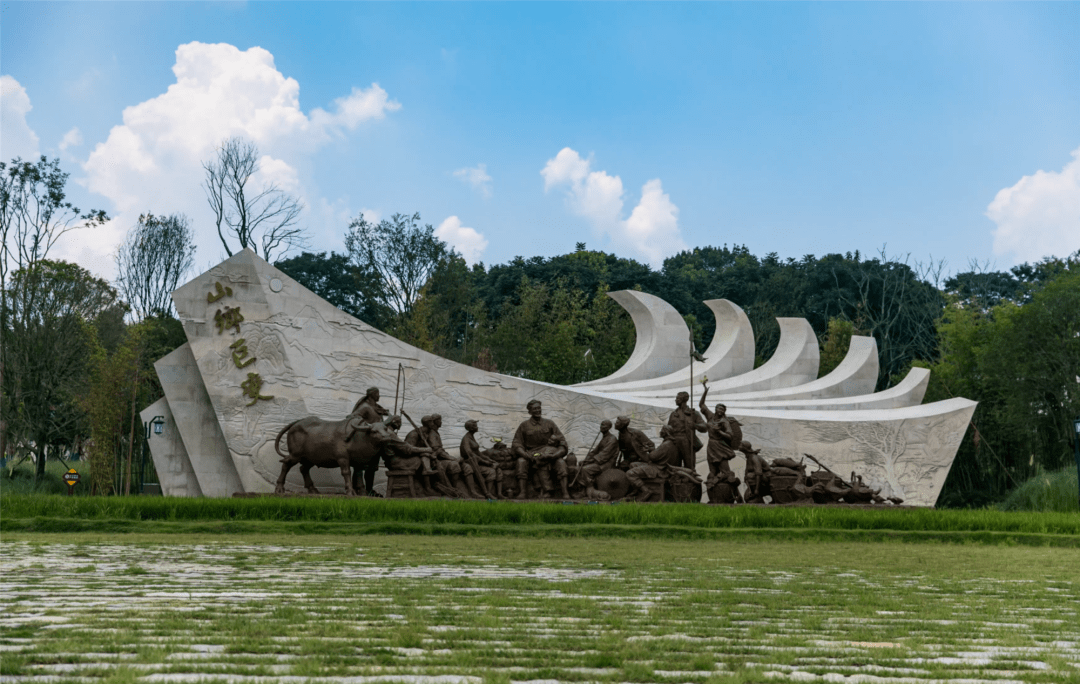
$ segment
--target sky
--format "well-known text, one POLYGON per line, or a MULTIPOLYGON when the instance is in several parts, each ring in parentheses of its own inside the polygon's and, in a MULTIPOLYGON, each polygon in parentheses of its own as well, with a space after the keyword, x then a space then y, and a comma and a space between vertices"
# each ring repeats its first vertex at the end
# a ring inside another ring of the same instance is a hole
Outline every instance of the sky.
POLYGON ((115 277, 115 249, 143 212, 186 214, 196 232, 198 271, 225 257, 204 195, 202 166, 226 137, 243 136, 260 148, 258 183, 273 183, 302 199, 310 251, 342 251, 348 223, 362 213, 369 220, 416 212, 471 263, 564 254, 580 243, 660 267, 665 257, 698 246, 746 245, 752 253, 794 257, 858 251, 926 262, 944 260, 947 272, 967 271, 973 263, 997 269, 1080 250, 1080 3, 688 3, 14 2, 0 2, 0 159, 55 157, 70 175, 69 196, 81 209, 102 208, 113 218, 104 227, 70 232, 50 256, 76 261, 101 277, 115 277))

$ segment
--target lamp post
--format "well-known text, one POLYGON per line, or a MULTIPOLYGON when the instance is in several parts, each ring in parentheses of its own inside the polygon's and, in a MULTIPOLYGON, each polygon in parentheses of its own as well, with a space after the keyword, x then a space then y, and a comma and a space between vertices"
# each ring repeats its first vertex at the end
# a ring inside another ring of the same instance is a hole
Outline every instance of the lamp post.
POLYGON ((1078 500, 1080 500, 1080 415, 1073 420, 1074 433, 1073 437, 1074 449, 1074 454, 1077 466, 1078 478, 1078 500))
POLYGON ((153 419, 145 424, 145 440, 142 446, 140 460, 139 494, 143 494, 143 488, 145 476, 146 444, 150 438, 152 427, 153 433, 158 435, 162 434, 165 423, 164 417, 159 415, 154 417, 153 419))

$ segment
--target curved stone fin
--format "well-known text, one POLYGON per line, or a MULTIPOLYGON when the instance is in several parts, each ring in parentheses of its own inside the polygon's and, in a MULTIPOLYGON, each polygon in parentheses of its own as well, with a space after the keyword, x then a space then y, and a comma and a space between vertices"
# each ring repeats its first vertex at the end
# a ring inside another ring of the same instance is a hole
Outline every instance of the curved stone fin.
POLYGON ((734 401, 801 399, 820 399, 867 395, 873 393, 877 383, 879 364, 876 340, 872 337, 864 336, 852 336, 848 351, 841 363, 827 375, 809 383, 788 388, 751 392, 726 393, 725 398, 734 401))
POLYGON ((632 317, 636 331, 636 344, 632 355, 622 367, 610 375, 603 378, 577 385, 582 386, 605 385, 620 382, 649 379, 666 375, 689 365, 690 344, 689 331, 684 320, 677 310, 661 298, 634 290, 610 291, 609 296, 621 305, 632 317))
MULTIPOLYGON (((774 355, 762 366, 747 373, 710 384, 710 400, 717 400, 730 393, 772 390, 797 386, 816 380, 819 363, 819 351, 817 338, 810 324, 803 318, 777 318, 781 331, 780 340, 774 355)), ((671 392, 648 391, 618 392, 620 396, 638 399, 665 396, 671 392)), ((695 368, 693 382, 698 383, 703 375, 695 368)), ((695 397, 699 394, 699 388, 695 386, 695 397)))
POLYGON ((853 410, 882 410, 902 408, 919 405, 924 397, 928 384, 930 373, 928 369, 915 367, 911 369, 902 381, 895 386, 882 391, 863 395, 825 399, 764 399, 746 400, 744 395, 736 395, 725 401, 729 409, 739 408, 754 409, 772 409, 836 411, 853 410))
MULTIPOLYGON (((703 355, 706 359, 705 363, 695 363, 693 369, 695 376, 705 375, 714 379, 722 379, 752 371, 755 352, 753 329, 745 312, 734 303, 723 299, 704 301, 714 315, 717 322, 712 342, 703 355)), ((601 385, 590 383, 589 388, 607 392, 639 392, 651 390, 662 390, 687 387, 690 380, 690 365, 675 372, 654 379, 620 382, 601 385)))

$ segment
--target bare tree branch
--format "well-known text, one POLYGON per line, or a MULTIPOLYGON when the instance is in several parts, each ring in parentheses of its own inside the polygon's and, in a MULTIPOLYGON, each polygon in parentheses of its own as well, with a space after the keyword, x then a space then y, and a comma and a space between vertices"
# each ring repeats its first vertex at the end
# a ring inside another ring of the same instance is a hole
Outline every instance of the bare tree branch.
POLYGON ((300 199, 285 192, 272 182, 254 191, 248 184, 259 168, 259 154, 256 144, 237 137, 224 140, 213 160, 204 163, 205 179, 203 185, 209 206, 214 214, 218 236, 229 256, 240 249, 249 248, 268 261, 281 257, 291 249, 304 247, 306 243, 305 231, 296 225, 303 208, 300 199))

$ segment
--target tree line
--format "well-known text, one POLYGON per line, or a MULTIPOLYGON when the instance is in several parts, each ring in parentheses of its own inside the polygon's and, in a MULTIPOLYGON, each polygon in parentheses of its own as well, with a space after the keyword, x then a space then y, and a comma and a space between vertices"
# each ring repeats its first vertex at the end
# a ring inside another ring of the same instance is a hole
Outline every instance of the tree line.
MULTIPOLYGON (((852 335, 872 335, 879 345, 879 390, 893 385, 915 365, 933 369, 927 401, 961 395, 981 402, 942 494, 942 505, 970 505, 992 501, 1039 470, 1060 468, 1069 460, 1071 419, 1080 412, 1076 371, 1080 366, 1080 253, 996 272, 976 265, 943 281, 941 263, 923 264, 882 252, 869 256, 856 252, 784 259, 773 253, 758 257, 743 245, 698 247, 671 256, 658 268, 577 244, 572 252, 552 257, 517 257, 503 265, 468 264, 416 214, 397 214, 376 223, 359 214, 344 230, 344 252, 309 252, 299 220, 302 204, 272 184, 253 187, 258 151, 251 143, 230 138, 205 165, 203 186, 226 255, 248 247, 336 307, 415 346, 474 367, 560 384, 573 384, 609 375, 626 361, 634 346, 635 331, 631 319, 605 292, 631 288, 661 297, 683 313, 699 350, 709 345, 715 323, 703 300, 725 297, 743 308, 754 327, 758 366, 768 360, 779 342, 778 316, 806 317, 820 338, 822 376, 840 364, 852 335)), ((126 491, 136 437, 137 410, 162 396, 152 362, 186 341, 168 296, 190 273, 194 250, 189 219, 181 215, 142 215, 117 252, 118 279, 108 284, 75 265, 48 259, 50 247, 68 230, 100 226, 108 217, 101 211, 82 212, 64 199, 65 174, 56 160, 1 164, 4 267, 0 274, 0 386, 3 390, 0 454, 70 447, 88 452, 95 492, 112 493, 126 491)))

